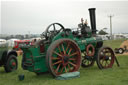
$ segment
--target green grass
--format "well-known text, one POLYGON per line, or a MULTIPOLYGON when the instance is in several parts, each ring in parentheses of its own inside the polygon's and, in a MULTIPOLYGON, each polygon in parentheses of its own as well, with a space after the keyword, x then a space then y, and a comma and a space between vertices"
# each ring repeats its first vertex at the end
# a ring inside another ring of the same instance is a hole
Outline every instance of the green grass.
POLYGON ((106 46, 110 46, 112 49, 117 48, 119 48, 121 43, 123 43, 123 41, 127 40, 125 39, 121 39, 117 40, 110 40, 104 41, 104 45, 106 46))
MULTIPOLYGON (((5 73, 3 68, 1 66, 0 71, 0 85, 128 85, 128 56, 123 56, 118 56, 117 57, 119 61, 121 66, 119 67, 117 67, 116 62, 113 67, 113 68, 101 70, 97 68, 96 62, 95 65, 89 68, 82 68, 81 66, 80 73, 80 78, 78 78, 67 80, 56 80, 48 73, 44 73, 43 75, 37 76, 35 73, 23 70, 22 71, 21 64, 21 56, 18 57, 19 62, 19 66, 17 71, 10 73, 5 73), (25 75, 25 79, 22 81, 20 81, 18 80, 18 76, 19 74, 23 74, 25 75)), ((118 47, 123 40, 115 40, 113 41, 104 41, 105 45, 111 46, 113 48, 118 47)))

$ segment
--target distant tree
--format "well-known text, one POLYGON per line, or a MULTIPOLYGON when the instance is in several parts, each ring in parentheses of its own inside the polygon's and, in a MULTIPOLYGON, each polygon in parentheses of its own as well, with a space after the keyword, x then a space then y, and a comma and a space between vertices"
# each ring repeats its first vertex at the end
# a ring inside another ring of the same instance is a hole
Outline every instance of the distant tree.
POLYGON ((107 30, 109 28, 104 27, 106 28, 103 28, 103 30, 107 30))
POLYGON ((10 38, 14 38, 14 35, 10 35, 10 38))
POLYGON ((24 36, 19 34, 18 34, 14 36, 16 37, 14 38, 20 39, 24 39, 24 36))
POLYGON ((28 39, 29 37, 28 33, 27 35, 26 33, 25 38, 28 39))
POLYGON ((100 35, 104 35, 109 34, 103 30, 100 30, 98 34, 100 35))

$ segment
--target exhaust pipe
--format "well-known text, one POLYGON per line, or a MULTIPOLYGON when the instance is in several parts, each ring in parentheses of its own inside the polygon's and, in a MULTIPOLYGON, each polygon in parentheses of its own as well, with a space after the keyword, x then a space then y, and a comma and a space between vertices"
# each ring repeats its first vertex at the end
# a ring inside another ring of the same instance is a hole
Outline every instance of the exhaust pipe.
POLYGON ((92 32, 93 35, 96 36, 96 30, 97 32, 96 27, 96 23, 95 12, 95 8, 89 8, 90 19, 92 32))

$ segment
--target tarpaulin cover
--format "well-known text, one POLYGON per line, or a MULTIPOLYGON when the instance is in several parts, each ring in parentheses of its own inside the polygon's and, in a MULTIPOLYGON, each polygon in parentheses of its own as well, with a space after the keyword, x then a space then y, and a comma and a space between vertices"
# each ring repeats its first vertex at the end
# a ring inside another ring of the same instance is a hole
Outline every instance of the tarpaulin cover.
POLYGON ((58 80, 66 80, 75 78, 80 77, 80 72, 71 72, 69 73, 65 73, 60 75, 55 78, 58 80))

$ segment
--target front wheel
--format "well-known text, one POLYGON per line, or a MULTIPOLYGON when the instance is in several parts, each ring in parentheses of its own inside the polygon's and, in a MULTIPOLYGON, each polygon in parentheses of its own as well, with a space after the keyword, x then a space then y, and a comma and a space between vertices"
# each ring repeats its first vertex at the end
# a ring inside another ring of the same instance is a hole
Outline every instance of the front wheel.
POLYGON ((115 57, 113 50, 109 47, 104 47, 100 48, 100 49, 98 53, 97 60, 96 59, 98 67, 101 69, 113 68, 112 67, 114 63, 115 57))
POLYGON ((17 59, 15 55, 9 55, 9 58, 8 58, 6 63, 4 67, 6 72, 11 72, 17 70, 18 62, 17 64, 17 59))

